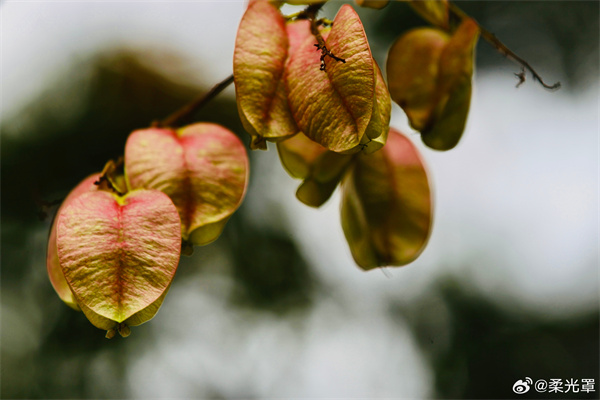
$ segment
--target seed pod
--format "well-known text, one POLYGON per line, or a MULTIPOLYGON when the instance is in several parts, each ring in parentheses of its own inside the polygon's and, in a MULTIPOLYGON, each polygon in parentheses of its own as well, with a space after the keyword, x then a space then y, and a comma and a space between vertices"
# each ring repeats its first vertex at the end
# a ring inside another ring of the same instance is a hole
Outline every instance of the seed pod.
MULTIPOLYGON (((300 133, 293 137, 277 144, 279 154, 282 164, 291 176, 303 180, 296 193, 296 197, 305 204, 314 207, 320 207, 329 199, 341 180, 352 159, 351 155, 332 152, 308 138, 304 134, 300 133)), ((391 112, 391 100, 385 83, 379 67, 375 64, 377 70, 376 99, 372 116, 361 146, 364 153, 369 154, 379 149, 384 145, 388 135, 391 112)))
POLYGON ((397 40, 390 50, 387 63, 388 81, 392 99, 401 106, 406 113, 413 128, 421 132, 423 141, 428 146, 437 150, 448 150, 456 146, 464 131, 470 103, 474 56, 474 48, 477 41, 479 30, 478 25, 471 19, 465 19, 451 37, 435 28, 421 28, 410 31, 397 40))
POLYGON ((291 138, 277 144, 278 153, 282 164, 285 169, 292 177, 300 179, 305 179, 309 177, 313 166, 318 158, 328 150, 308 138, 304 134, 301 133, 291 138))
MULTIPOLYGON (((120 324, 153 305, 166 293, 177 267, 181 248, 180 223, 176 208, 166 195, 156 190, 137 190, 121 196, 105 191, 86 192, 73 200, 58 217, 57 228, 57 242, 58 258, 66 280, 79 305, 93 324, 104 329, 113 329, 114 325, 104 326, 102 321, 120 324)), ((149 309, 146 315, 138 315, 136 322, 143 322, 156 312, 149 309)))
POLYGON ((360 145, 372 116, 375 100, 375 91, 376 73, 374 63, 364 29, 358 16, 351 6, 343 5, 336 16, 330 31, 321 31, 327 50, 345 62, 339 61, 329 56, 325 56, 321 65, 321 52, 315 50, 316 38, 308 37, 289 58, 284 75, 288 91, 289 105, 297 125, 306 136, 328 149, 337 152, 350 151, 360 145))
POLYGON ((132 189, 143 188, 160 190, 169 196, 177 208, 181 221, 181 234, 184 240, 200 245, 210 243, 220 235, 228 219, 240 205, 246 190, 248 178, 248 160, 245 148, 235 134, 217 124, 207 123, 198 123, 177 130, 167 129, 146 129, 133 132, 127 140, 125 151, 125 168, 128 187, 132 189))
POLYGON ((394 129, 390 129, 387 143, 382 150, 372 154, 358 154, 342 182, 342 197, 341 210, 342 226, 352 254, 356 262, 362 269, 367 270, 382 266, 401 266, 412 262, 422 251, 427 241, 431 229, 432 209, 431 193, 423 161, 411 141, 394 129))
POLYGON ((351 161, 352 156, 330 151, 311 140, 301 133, 277 144, 278 151, 282 165, 291 176, 303 180, 296 193, 297 198, 305 204, 314 207, 319 207, 327 201, 339 183, 345 170, 351 161))
POLYGON ((313 166, 310 177, 304 180, 297 190, 296 196, 300 201, 309 206, 317 208, 324 204, 331 196, 340 182, 347 167, 351 164, 352 156, 329 151, 325 151, 313 166))
POLYGON ((447 34, 436 28, 418 28, 409 31, 403 35, 394 43, 390 49, 387 61, 387 74, 390 93, 392 98, 405 111, 412 128, 421 131, 427 125, 434 109, 439 71, 439 62, 440 56, 449 39, 447 34))
POLYGON ((251 148, 267 149, 265 140, 277 141, 297 133, 298 129, 290 112, 287 100, 287 91, 282 80, 285 62, 288 55, 288 37, 285 20, 276 6, 266 1, 256 1, 248 7, 240 23, 236 38, 233 68, 238 110, 244 127, 252 137, 251 148))

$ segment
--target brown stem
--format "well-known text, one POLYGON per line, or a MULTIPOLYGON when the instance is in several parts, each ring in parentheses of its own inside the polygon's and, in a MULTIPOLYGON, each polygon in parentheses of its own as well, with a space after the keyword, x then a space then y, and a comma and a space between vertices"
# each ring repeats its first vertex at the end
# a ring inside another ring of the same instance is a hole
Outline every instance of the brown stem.
POLYGON ((301 12, 289 17, 290 18, 294 17, 298 20, 303 19, 316 19, 317 14, 323 6, 324 6, 325 2, 318 2, 320 3, 315 3, 308 6, 302 11, 301 12))
MULTIPOLYGON (((481 37, 493 46, 503 55, 521 65, 523 69, 520 73, 516 74, 519 79, 518 87, 524 82, 525 78, 524 69, 526 69, 532 74, 533 78, 539 82, 545 89, 554 90, 561 88, 561 83, 557 82, 552 85, 546 84, 541 77, 528 62, 521 58, 500 41, 495 35, 477 23, 481 33, 481 37)), ((449 10, 457 17, 461 19, 470 18, 468 15, 452 2, 449 1, 449 10)))
POLYGON ((114 192, 120 196, 124 195, 128 191, 122 179, 120 184, 119 177, 123 178, 124 168, 124 159, 121 155, 117 160, 109 160, 105 165, 98 180, 93 183, 102 190, 109 190, 114 192))
POLYGON ((200 96, 180 109, 176 111, 161 121, 154 122, 153 127, 169 127, 176 126, 179 122, 198 110, 229 86, 234 80, 233 74, 217 84, 206 93, 200 96))

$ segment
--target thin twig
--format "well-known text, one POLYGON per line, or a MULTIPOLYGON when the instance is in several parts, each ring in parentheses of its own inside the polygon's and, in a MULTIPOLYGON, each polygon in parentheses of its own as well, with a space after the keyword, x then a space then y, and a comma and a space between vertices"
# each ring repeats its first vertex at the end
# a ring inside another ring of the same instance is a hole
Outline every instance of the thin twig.
POLYGON ((208 92, 200 96, 180 109, 176 111, 161 121, 155 122, 152 126, 159 127, 171 127, 177 125, 179 122, 198 110, 229 86, 234 80, 233 74, 217 84, 208 92))
MULTIPOLYGON (((481 37, 492 45, 504 56, 520 64, 523 69, 527 69, 532 75, 534 79, 538 81, 545 89, 554 90, 561 88, 561 83, 557 82, 552 85, 546 84, 541 77, 528 62, 521 58, 500 41, 495 35, 480 25, 478 24, 481 33, 481 37)), ((461 19, 470 18, 468 15, 452 2, 448 2, 450 11, 457 17, 461 19)), ((516 74, 519 79, 518 86, 523 83, 525 79, 524 70, 522 70, 520 74, 516 74)))
POLYGON ((517 88, 521 86, 525 81, 526 79, 525 68, 523 67, 521 67, 521 71, 518 73, 514 73, 514 74, 519 80, 519 81, 516 85, 517 88))
POLYGON ((319 26, 324 25, 330 25, 333 23, 326 19, 316 19, 317 14, 323 6, 324 2, 309 5, 306 9, 301 12, 294 15, 296 20, 305 19, 309 20, 311 32, 318 42, 314 46, 321 51, 320 62, 320 70, 325 71, 326 67, 325 60, 327 56, 339 62, 345 63, 346 60, 335 55, 327 48, 324 40, 319 30, 319 26))
POLYGON ((317 50, 321 50, 320 63, 320 70, 324 71, 326 70, 325 57, 328 56, 339 62, 345 63, 346 61, 345 59, 338 57, 331 52, 325 45, 315 44, 313 45, 318 48, 317 49, 317 50))
POLYGON ((310 26, 311 32, 316 39, 318 43, 314 45, 317 49, 321 51, 320 62, 320 70, 324 71, 326 70, 325 57, 328 56, 339 62, 345 63, 346 60, 335 55, 326 47, 325 41, 319 31, 318 26, 322 24, 322 22, 313 17, 308 20, 310 20, 310 26))

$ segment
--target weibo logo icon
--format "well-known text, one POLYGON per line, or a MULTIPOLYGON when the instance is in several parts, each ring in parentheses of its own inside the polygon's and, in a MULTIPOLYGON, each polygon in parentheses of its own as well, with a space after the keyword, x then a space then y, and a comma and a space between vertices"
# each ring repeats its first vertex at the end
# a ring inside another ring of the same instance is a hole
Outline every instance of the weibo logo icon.
POLYGON ((531 378, 527 377, 526 376, 525 380, 520 380, 516 381, 512 388, 514 393, 518 394, 522 394, 526 393, 530 390, 530 386, 533 382, 531 378))

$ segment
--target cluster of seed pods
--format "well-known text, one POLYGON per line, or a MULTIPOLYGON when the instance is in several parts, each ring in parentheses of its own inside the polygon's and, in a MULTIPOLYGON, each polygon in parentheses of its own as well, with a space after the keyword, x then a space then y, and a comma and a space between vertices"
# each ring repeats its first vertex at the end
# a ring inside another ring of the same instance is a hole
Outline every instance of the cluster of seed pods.
POLYGON ((248 178, 248 158, 243 144, 232 132, 218 125, 210 123, 199 123, 176 130, 153 128, 135 131, 129 137, 126 144, 123 176, 108 176, 99 173, 91 175, 75 187, 61 205, 51 228, 48 246, 47 266, 50 279, 60 298, 70 307, 82 311, 92 324, 107 331, 107 337, 113 337, 117 331, 123 336, 129 336, 130 327, 146 322, 155 315, 167 294, 178 265, 183 243, 190 245, 204 245, 216 239, 222 231, 227 220, 240 205, 246 190, 248 178), (101 183, 109 180, 115 183, 106 185, 101 183))
MULTIPOLYGON (((308 206, 321 207, 341 185, 341 224, 356 265, 365 270, 386 266, 403 266, 413 261, 422 253, 430 234, 433 214, 430 183, 424 162, 413 142, 389 125, 393 100, 402 108, 427 147, 445 151, 457 145, 464 129, 470 104, 474 51, 480 27, 468 16, 453 26, 449 21, 447 0, 407 0, 411 7, 435 27, 414 29, 401 36, 391 47, 386 64, 387 82, 372 55, 362 22, 351 5, 341 5, 333 21, 315 20, 320 1, 289 0, 285 3, 311 5, 293 19, 280 12, 281 0, 251 0, 241 20, 236 38, 233 66, 237 105, 240 119, 251 138, 251 149, 267 149, 267 142, 275 142, 281 163, 290 176, 302 180, 295 195, 308 206)), ((118 333, 128 337, 131 327, 146 322, 156 314, 170 287, 182 250, 216 240, 244 197, 248 180, 248 160, 243 144, 231 131, 213 123, 198 123, 180 129, 150 128, 132 132, 126 143, 123 173, 94 173, 76 186, 63 202, 52 225, 48 243, 47 264, 49 277, 60 298, 70 307, 82 311, 92 324, 106 331, 109 338, 118 333)), ((356 0, 361 7, 383 8, 389 1, 356 0)))
MULTIPOLYGON (((328 200, 337 187, 341 186, 341 223, 354 260, 363 269, 367 270, 383 266, 403 266, 415 260, 425 247, 431 230, 432 218, 431 189, 423 159, 411 141, 397 130, 389 127, 392 99, 404 109, 413 128, 420 131, 424 143, 433 149, 446 150, 456 146, 464 128, 470 101, 474 46, 478 36, 478 24, 466 17, 459 26, 451 27, 448 15, 448 2, 443 0, 408 1, 415 11, 437 27, 406 32, 391 48, 387 62, 387 82, 372 55, 361 20, 351 5, 342 5, 331 23, 316 20, 314 15, 304 15, 294 18, 285 17, 280 11, 281 1, 254 0, 248 7, 239 25, 234 55, 234 77, 239 115, 251 138, 251 147, 265 149, 268 141, 276 143, 282 165, 291 176, 303 180, 296 193, 298 199, 309 206, 319 207, 328 200)), ((356 1, 361 7, 383 8, 388 1, 356 1)), ((294 0, 290 4, 314 4, 314 1, 294 0)))

